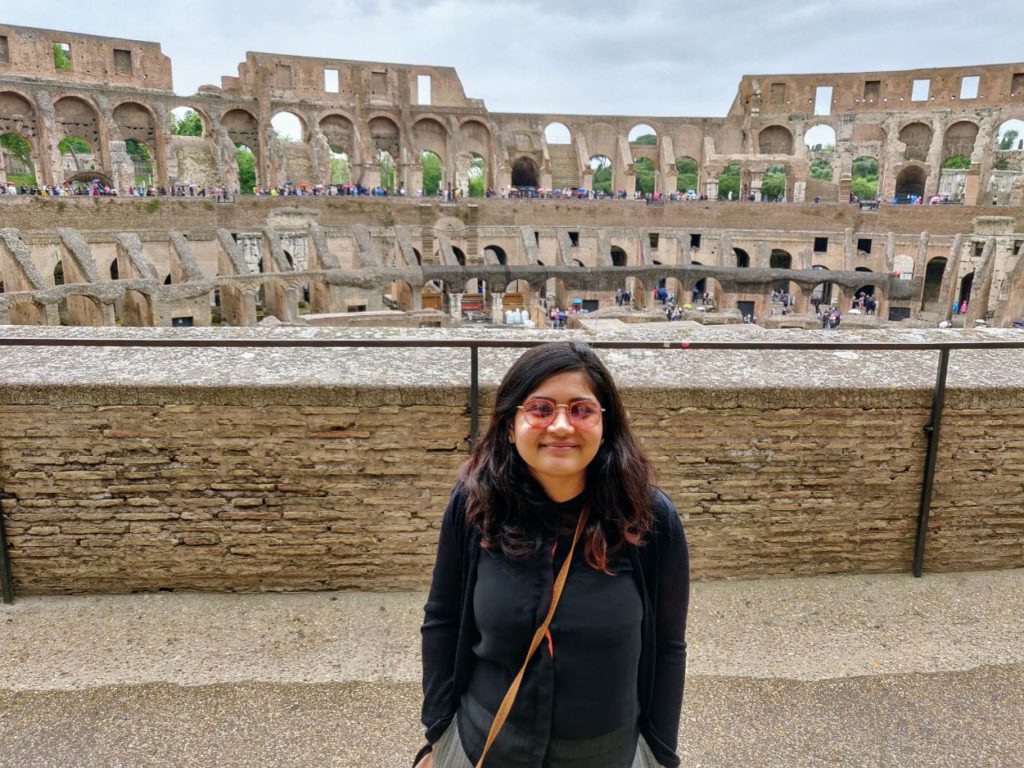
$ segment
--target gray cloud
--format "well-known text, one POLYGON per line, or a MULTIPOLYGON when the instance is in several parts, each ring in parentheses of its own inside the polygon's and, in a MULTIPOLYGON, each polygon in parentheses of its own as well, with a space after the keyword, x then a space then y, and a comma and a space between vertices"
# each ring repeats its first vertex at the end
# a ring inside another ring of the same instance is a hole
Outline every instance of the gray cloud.
POLYGON ((157 41, 174 62, 176 91, 184 95, 225 75, 234 75, 247 50, 353 59, 446 65, 457 68, 469 97, 483 98, 494 111, 719 116, 726 114, 741 75, 884 70, 1010 62, 1022 58, 1015 38, 1024 21, 1024 4, 1002 1, 905 0, 901 3, 873 0, 859 2, 764 0, 756 4, 727 0, 702 7, 679 0, 654 0, 628 5, 618 0, 523 0, 514 3, 497 0, 296 0, 284 4, 277 0, 152 0, 130 13, 113 0, 96 0, 92 3, 55 0, 38 4, 8 4, 2 19, 8 23, 157 41))

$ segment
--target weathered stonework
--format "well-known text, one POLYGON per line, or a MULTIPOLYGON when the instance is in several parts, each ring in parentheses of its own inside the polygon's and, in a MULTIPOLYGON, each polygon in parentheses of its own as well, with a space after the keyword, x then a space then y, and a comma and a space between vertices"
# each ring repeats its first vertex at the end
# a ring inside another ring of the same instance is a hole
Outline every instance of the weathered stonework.
MULTIPOLYGON (((71 350, 3 346, 6 364, 0 372, 0 490, 19 594, 177 589, 236 590, 423 587, 429 578, 440 516, 469 434, 467 351, 437 349, 156 349, 74 348, 75 367, 64 362, 71 350)), ((792 332, 737 327, 712 333, 688 323, 620 328, 604 320, 590 333, 535 332, 530 338, 661 339, 672 350, 600 352, 623 387, 632 419, 654 460, 661 482, 686 520, 697 578, 729 578, 820 573, 905 571, 910 568, 936 353, 699 351, 681 349, 680 339, 793 340, 792 332)), ((925 566, 934 571, 1024 566, 1024 398, 1016 373, 1024 362, 1021 351, 953 352, 925 566)), ((338 330, 193 330, 193 339, 338 338, 338 330)), ((491 348, 480 353, 484 411, 497 381, 518 351, 491 348)), ((173 330, 41 329, 43 335, 182 338, 173 330)), ((852 332, 848 340, 916 342, 951 338, 939 331, 852 332)), ((345 338, 451 338, 441 331, 344 331, 345 338)), ((1014 332, 989 330, 958 336, 982 341, 1020 338, 1014 332)), ((494 338, 484 331, 462 331, 460 337, 494 338)), ((29 336, 29 329, 10 329, 7 335, 29 336)))

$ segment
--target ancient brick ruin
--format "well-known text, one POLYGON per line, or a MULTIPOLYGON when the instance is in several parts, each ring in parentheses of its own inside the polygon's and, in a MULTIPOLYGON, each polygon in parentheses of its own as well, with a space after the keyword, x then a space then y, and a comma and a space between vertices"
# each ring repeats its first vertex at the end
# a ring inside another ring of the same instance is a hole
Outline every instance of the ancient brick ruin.
POLYGON ((953 301, 968 307, 962 322, 1008 326, 1024 317, 1021 217, 1024 200, 1024 151, 1004 126, 1024 116, 1024 64, 839 75, 743 76, 729 114, 717 118, 494 113, 466 93, 452 68, 248 53, 237 74, 186 97, 174 93, 170 63, 159 44, 0 25, 0 135, 17 135, 29 148, 26 158, 0 154, 0 182, 20 174, 48 186, 96 179, 120 191, 119 199, 0 197, 0 323, 94 325, 252 325, 264 314, 290 322, 305 313, 442 310, 443 318, 406 314, 406 323, 461 321, 468 311, 500 318, 509 307, 535 312, 541 294, 564 306, 577 299, 589 308, 610 306, 616 287, 630 291, 642 310, 658 284, 680 297, 708 292, 716 309, 771 319, 771 289, 784 287, 792 298, 792 325, 811 323, 813 298, 848 306, 865 289, 879 300, 879 320, 950 320, 953 301), (351 184, 406 191, 405 198, 290 197, 276 200, 240 196, 238 146, 251 149, 259 187, 332 185, 335 162, 343 158, 351 184), (681 165, 694 169, 693 200, 506 200, 501 191, 530 188, 593 191, 595 173, 608 169, 611 189, 633 192, 640 168, 650 170, 658 198, 679 191, 681 165), (146 147, 153 188, 222 186, 232 202, 195 197, 126 199, 140 172, 130 143, 146 147), (859 161, 874 163, 880 208, 849 205, 859 161), (414 197, 424 186, 425 152, 440 162, 440 188, 458 199, 453 205, 414 197), (172 112, 184 106, 201 116, 201 136, 173 135, 172 112), (301 141, 282 141, 271 122, 286 111, 301 124, 301 141), (495 198, 465 198, 475 171, 495 198), (768 174, 781 181, 777 204, 761 203, 768 174), (739 202, 718 200, 725 177, 736 178, 739 202), (919 198, 949 203, 922 207, 889 204, 919 198), (61 149, 69 137, 88 145, 90 152, 61 149))

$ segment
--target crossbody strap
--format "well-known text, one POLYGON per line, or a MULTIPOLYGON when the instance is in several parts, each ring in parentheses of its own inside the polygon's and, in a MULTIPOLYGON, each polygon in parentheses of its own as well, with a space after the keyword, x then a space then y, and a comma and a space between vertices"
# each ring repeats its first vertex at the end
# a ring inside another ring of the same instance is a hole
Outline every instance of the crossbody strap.
POLYGON ((587 523, 588 509, 584 506, 579 518, 570 549, 553 585, 552 598, 546 617, 536 631, 522 666, 506 693, 493 721, 476 768, 483 768, 484 760, 488 752, 507 719, 515 700, 529 663, 548 630, 562 593, 569 571, 575 548, 587 523))

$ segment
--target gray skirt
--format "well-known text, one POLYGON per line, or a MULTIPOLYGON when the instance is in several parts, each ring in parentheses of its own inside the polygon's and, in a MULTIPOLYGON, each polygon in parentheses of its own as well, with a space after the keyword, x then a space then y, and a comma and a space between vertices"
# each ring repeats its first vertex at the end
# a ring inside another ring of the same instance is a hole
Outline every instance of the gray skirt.
MULTIPOLYGON (((434 745, 433 750, 434 768, 474 768, 463 750, 457 724, 457 718, 453 718, 451 723, 442 736, 434 745)), ((645 739, 641 735, 638 742, 637 749, 632 764, 623 768, 661 768, 655 759, 645 739)))

